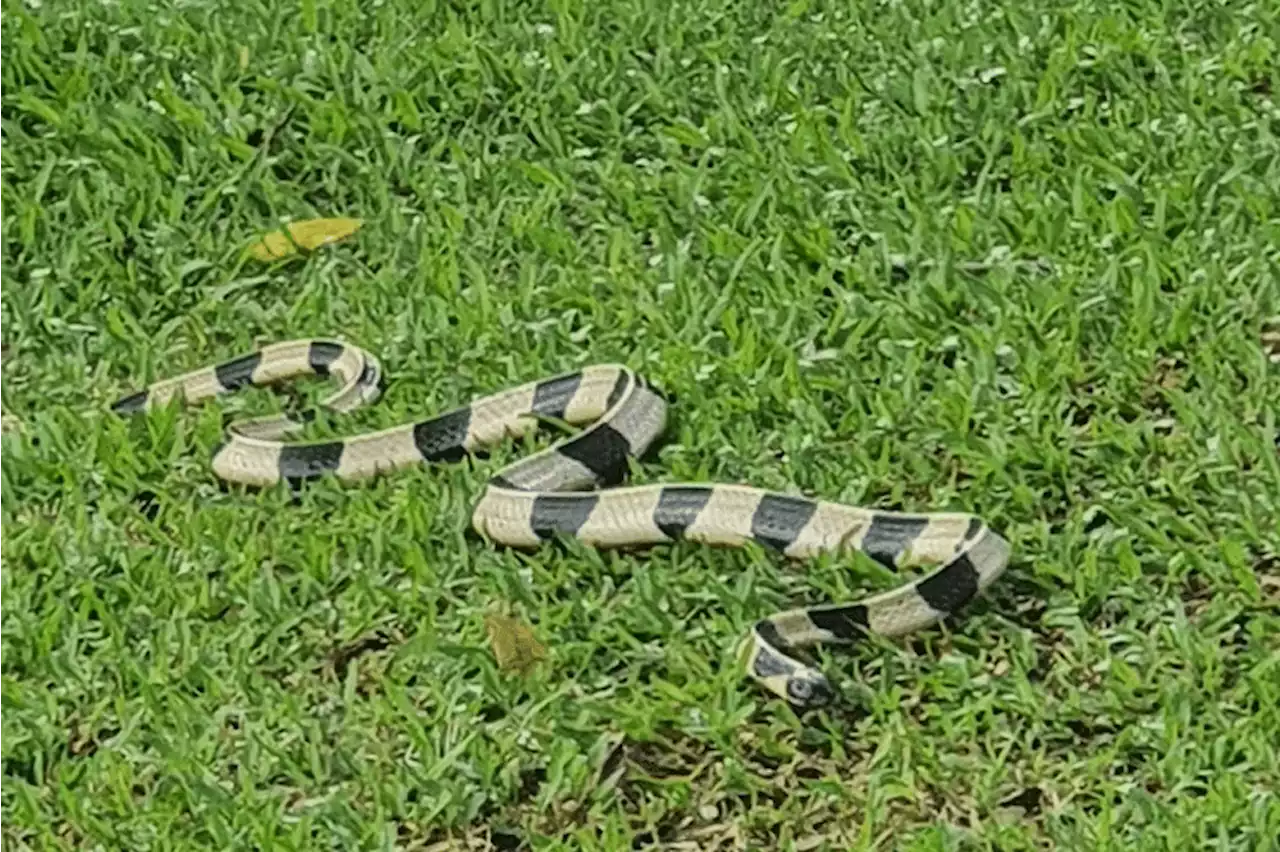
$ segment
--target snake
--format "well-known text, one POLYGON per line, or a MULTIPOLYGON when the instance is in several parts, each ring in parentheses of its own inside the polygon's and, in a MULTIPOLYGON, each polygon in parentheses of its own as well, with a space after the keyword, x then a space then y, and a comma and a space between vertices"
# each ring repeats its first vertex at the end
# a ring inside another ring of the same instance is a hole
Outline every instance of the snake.
POLYGON ((536 549, 552 539, 569 535, 592 547, 637 549, 683 540, 721 547, 746 547, 750 541, 795 561, 857 550, 894 573, 922 567, 924 576, 857 600, 791 608, 755 620, 736 646, 738 663, 761 688, 801 710, 828 705, 838 696, 828 677, 804 659, 803 651, 821 645, 848 646, 873 635, 897 638, 957 614, 1003 573, 1011 552, 1008 541, 975 515, 959 512, 912 513, 854 506, 735 483, 705 482, 624 484, 633 462, 642 459, 667 426, 668 401, 663 392, 623 363, 601 363, 508 387, 445 412, 394 427, 330 440, 302 440, 297 434, 323 407, 340 414, 377 402, 384 389, 381 362, 365 349, 340 339, 310 338, 268 344, 220 363, 155 382, 112 403, 111 411, 125 417, 172 403, 193 403, 251 386, 267 388, 304 377, 330 378, 338 387, 308 410, 230 422, 211 460, 212 471, 224 482, 262 489, 285 484, 293 488, 326 476, 351 484, 413 465, 459 462, 468 456, 481 457, 501 442, 521 438, 549 419, 575 430, 540 451, 515 460, 492 475, 471 512, 471 526, 485 541, 519 550, 536 549))

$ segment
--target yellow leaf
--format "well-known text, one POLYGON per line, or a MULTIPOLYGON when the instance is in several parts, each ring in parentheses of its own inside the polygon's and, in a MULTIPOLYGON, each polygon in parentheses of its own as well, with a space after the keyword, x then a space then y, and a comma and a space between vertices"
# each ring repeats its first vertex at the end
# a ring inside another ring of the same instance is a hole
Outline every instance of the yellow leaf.
POLYGON ((264 262, 283 258, 293 254, 299 249, 309 251, 342 239, 356 232, 362 225, 361 220, 348 218, 309 219, 287 225, 288 234, 283 230, 270 232, 251 246, 250 250, 254 257, 264 262))
POLYGON ((249 48, 245 45, 240 45, 238 52, 238 67, 241 72, 245 71, 248 66, 250 57, 249 48))
POLYGON ((545 649, 534 636, 532 629, 517 618, 497 613, 490 613, 485 616, 485 626, 495 658, 501 670, 526 674, 537 662, 546 659, 545 649))

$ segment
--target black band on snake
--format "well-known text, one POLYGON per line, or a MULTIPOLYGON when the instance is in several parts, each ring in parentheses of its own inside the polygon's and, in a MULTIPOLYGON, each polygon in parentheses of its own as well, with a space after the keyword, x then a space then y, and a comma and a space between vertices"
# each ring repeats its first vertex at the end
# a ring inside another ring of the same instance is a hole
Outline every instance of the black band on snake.
MULTIPOLYGON (((803 708, 825 704, 835 696, 823 674, 788 654, 821 643, 848 644, 869 633, 894 637, 928 626, 958 611, 1002 574, 1010 553, 1007 542, 974 516, 958 513, 915 514, 867 509, 728 484, 695 483, 621 487, 631 459, 641 457, 665 428, 667 402, 633 371, 620 365, 598 365, 511 388, 426 420, 340 440, 304 442, 284 440, 303 424, 283 416, 234 423, 212 462, 216 475, 229 482, 262 487, 332 475, 351 482, 410 465, 451 461, 536 428, 539 416, 559 419, 584 430, 540 452, 509 465, 493 476, 472 514, 472 526, 485 540, 530 549, 559 534, 599 547, 655 545, 680 539, 737 547, 752 539, 797 560, 828 551, 859 550, 893 571, 914 566, 935 566, 925 577, 859 601, 794 609, 760 619, 740 646, 747 674, 769 691, 803 708)), ((116 402, 112 410, 122 414, 140 412, 177 398, 191 403, 251 385, 262 386, 308 375, 333 376, 342 386, 319 404, 343 413, 379 399, 382 373, 377 359, 358 347, 330 340, 299 340, 275 344, 215 366, 162 381, 116 402)))

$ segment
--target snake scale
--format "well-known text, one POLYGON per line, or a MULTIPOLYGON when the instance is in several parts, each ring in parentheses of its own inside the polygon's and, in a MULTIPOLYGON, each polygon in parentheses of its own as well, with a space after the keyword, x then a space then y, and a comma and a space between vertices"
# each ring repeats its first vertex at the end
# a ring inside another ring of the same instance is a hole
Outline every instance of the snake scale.
MULTIPOLYGON (((696 483, 620 486, 629 470, 629 459, 642 457, 666 426, 667 401, 638 374, 623 365, 602 364, 512 387, 425 420, 337 440, 288 441, 309 417, 276 416, 232 423, 211 464, 216 475, 227 482, 262 487, 332 476, 351 482, 410 465, 454 461, 535 429, 539 418, 556 418, 581 430, 546 449, 512 463, 492 477, 472 513, 473 528, 486 540, 517 548, 534 548, 554 536, 569 535, 597 547, 649 546, 681 539, 732 547, 755 541, 796 560, 848 549, 859 550, 891 570, 927 565, 933 570, 918 579, 858 601, 792 609, 757 620, 738 648, 746 673, 768 691, 803 709, 828 704, 836 694, 824 674, 792 655, 800 649, 824 643, 849 644, 868 634, 899 636, 934 623, 958 611, 1003 573, 1010 545, 976 516, 959 513, 916 514, 861 508, 734 484, 696 483)), ((377 401, 382 389, 380 361, 359 347, 335 340, 306 339, 276 343, 225 362, 157 382, 112 404, 116 414, 133 414, 177 400, 194 402, 252 386, 267 386, 306 376, 333 377, 340 387, 318 404, 343 413, 377 401)))

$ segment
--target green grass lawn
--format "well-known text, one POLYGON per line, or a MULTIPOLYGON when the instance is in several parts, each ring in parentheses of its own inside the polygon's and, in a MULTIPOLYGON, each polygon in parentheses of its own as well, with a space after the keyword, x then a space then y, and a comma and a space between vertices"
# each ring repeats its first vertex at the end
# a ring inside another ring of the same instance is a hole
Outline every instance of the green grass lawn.
POLYGON ((300 3, 3 0, 3 824, 7 849, 630 849, 1272 849, 1280 830, 1280 369, 1267 363, 1258 330, 1280 306, 1280 14, 1270 3, 1133 0, 833 3, 306 0, 300 3), (625 361, 675 397, 668 440, 633 479, 743 482, 870 507, 976 512, 1011 540, 1014 556, 1003 580, 962 618, 903 640, 818 657, 846 698, 838 709, 799 716, 740 677, 731 652, 753 619, 791 603, 850 598, 889 581, 838 559, 791 567, 757 548, 729 551, 686 544, 630 555, 565 543, 520 555, 463 536, 488 473, 533 448, 509 446, 488 460, 409 471, 357 488, 326 481, 300 495, 223 491, 207 465, 228 418, 282 404, 265 391, 125 422, 102 413, 117 394, 277 339, 340 335, 378 354, 389 378, 382 403, 314 430, 335 435, 398 424, 517 383, 603 361, 625 361), (283 220, 354 215, 366 223, 354 238, 290 264, 244 258, 244 245, 283 220), (484 614, 502 605, 529 621, 549 655, 527 679, 499 672, 486 640, 484 614))

